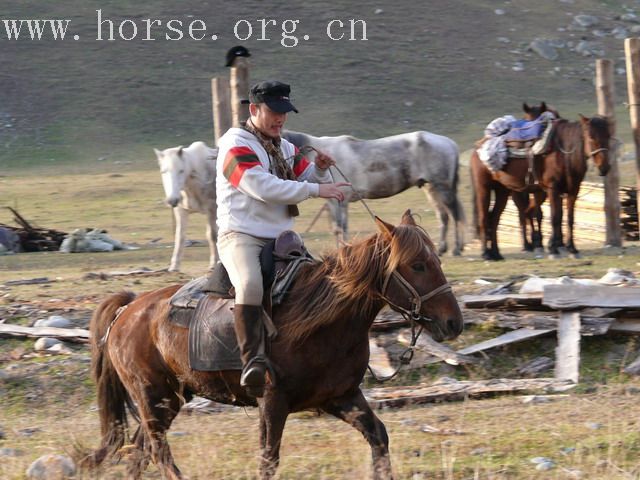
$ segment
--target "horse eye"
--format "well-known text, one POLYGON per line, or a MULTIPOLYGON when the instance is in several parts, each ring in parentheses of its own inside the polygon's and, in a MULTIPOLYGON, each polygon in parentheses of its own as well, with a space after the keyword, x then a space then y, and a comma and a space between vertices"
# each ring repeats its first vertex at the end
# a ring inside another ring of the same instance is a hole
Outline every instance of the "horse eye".
POLYGON ((424 272, 426 271, 426 267, 425 263, 421 262, 417 263, 414 263, 411 267, 413 271, 418 272, 424 272))
POLYGON ((184 169, 180 169, 182 170, 178 170, 180 171, 177 173, 182 174, 184 173, 184 169))

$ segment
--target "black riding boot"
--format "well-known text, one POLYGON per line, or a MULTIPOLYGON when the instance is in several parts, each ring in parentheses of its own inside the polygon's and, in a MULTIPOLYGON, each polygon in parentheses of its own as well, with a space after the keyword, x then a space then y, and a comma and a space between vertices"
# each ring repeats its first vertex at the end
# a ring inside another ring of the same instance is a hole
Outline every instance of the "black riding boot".
POLYGON ((264 327, 262 318, 263 312, 263 307, 259 306, 236 304, 234 310, 235 330, 242 359, 243 369, 240 382, 250 396, 259 397, 263 397, 265 382, 266 362, 264 344, 264 327))

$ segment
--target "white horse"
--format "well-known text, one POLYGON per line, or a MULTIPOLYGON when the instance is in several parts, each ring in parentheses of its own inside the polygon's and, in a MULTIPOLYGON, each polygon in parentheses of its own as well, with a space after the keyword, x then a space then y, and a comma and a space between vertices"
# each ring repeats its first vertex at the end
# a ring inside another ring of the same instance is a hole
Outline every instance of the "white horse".
MULTIPOLYGON (((348 136, 328 137, 316 137, 299 132, 287 131, 283 136, 300 148, 309 145, 333 157, 337 166, 358 193, 357 195, 351 190, 345 193, 349 201, 356 201, 360 198, 371 199, 390 197, 413 186, 421 188, 426 185, 425 193, 430 197, 435 206, 440 225, 439 254, 447 251, 447 233, 450 214, 455 222, 455 247, 452 253, 458 256, 464 247, 464 210, 457 196, 459 157, 457 144, 449 138, 424 131, 419 131, 371 140, 363 140, 348 136)), ((348 202, 328 201, 337 234, 342 233, 346 238, 348 222, 348 202)), ((333 178, 337 181, 343 181, 342 175, 332 167, 333 178)))
POLYGON ((173 253, 168 271, 179 271, 185 241, 189 213, 197 212, 205 214, 207 218, 206 236, 210 247, 210 261, 209 266, 211 270, 218 260, 218 253, 216 243, 217 232, 216 219, 216 190, 215 185, 217 149, 208 147, 205 143, 198 141, 185 148, 181 146, 166 149, 162 151, 154 149, 160 167, 166 203, 173 208, 175 220, 175 236, 173 253))

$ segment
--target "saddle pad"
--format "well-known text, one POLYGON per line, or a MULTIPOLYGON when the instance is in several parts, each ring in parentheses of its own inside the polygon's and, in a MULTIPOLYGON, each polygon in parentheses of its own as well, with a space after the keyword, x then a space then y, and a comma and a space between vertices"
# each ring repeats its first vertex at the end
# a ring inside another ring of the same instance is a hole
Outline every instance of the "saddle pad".
POLYGON ((526 140, 537 139, 541 137, 544 125, 540 120, 537 119, 532 121, 522 120, 517 120, 512 126, 510 131, 506 133, 505 138, 507 140, 526 140))
POLYGON ((199 302, 189 327, 189 359, 191 368, 195 370, 204 371, 241 370, 242 366, 239 349, 234 328, 234 317, 233 312, 234 300, 216 298, 209 295, 204 295, 199 302))

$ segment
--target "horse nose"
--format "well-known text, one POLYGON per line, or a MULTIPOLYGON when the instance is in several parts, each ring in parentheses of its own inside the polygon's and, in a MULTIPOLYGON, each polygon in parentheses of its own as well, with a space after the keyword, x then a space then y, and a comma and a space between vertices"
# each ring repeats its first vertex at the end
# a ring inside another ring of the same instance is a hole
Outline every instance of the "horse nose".
POLYGON ((599 172, 600 176, 606 176, 608 173, 610 169, 610 165, 607 164, 599 168, 599 172))
POLYGON ((447 328, 449 340, 455 338, 461 334, 463 330, 463 325, 464 325, 463 321, 461 316, 461 318, 451 318, 446 321, 447 328))
POLYGON ((174 197, 172 198, 167 198, 166 201, 167 204, 172 207, 176 207, 178 205, 179 199, 174 197))

